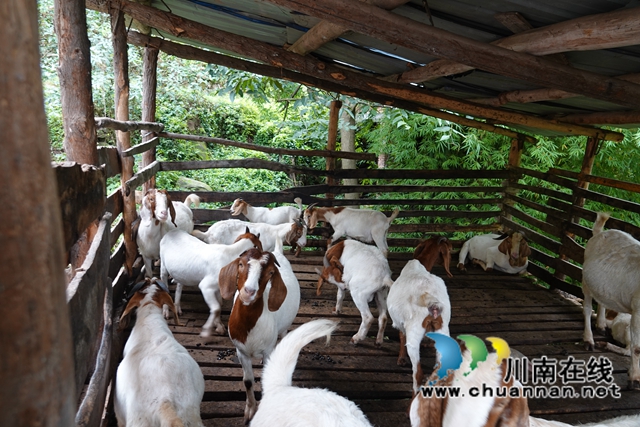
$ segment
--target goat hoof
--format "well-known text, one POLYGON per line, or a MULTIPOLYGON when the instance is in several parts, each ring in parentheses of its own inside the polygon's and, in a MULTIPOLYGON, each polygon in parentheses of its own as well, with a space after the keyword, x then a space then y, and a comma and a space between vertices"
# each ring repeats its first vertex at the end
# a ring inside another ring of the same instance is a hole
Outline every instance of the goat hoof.
POLYGON ((594 351, 594 345, 593 343, 585 342, 584 344, 585 350, 590 351, 594 351))
POLYGON ((405 357, 399 357, 397 360, 397 365, 400 366, 407 366, 410 364, 409 360, 405 357))
POLYGON ((375 346, 377 347, 381 347, 383 342, 382 340, 378 341, 377 339, 375 342, 375 346))
POLYGON ((465 264, 459 263, 457 267, 458 267, 458 269, 462 271, 466 271, 466 269, 464 265, 465 264))
POLYGON ((210 330, 205 330, 203 329, 200 334, 200 337, 206 338, 211 336, 212 335, 210 330))
POLYGON ((357 346, 360 341, 361 340, 354 338, 356 337, 352 337, 350 341, 350 345, 351 344, 355 346, 357 346))
POLYGON ((628 383, 628 389, 633 390, 640 390, 640 380, 630 380, 628 383))

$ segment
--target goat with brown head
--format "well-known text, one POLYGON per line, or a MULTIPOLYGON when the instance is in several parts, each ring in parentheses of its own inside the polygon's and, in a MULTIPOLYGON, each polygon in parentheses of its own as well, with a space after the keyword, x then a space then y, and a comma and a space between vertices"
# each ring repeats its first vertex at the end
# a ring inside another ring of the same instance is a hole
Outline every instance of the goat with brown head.
POLYGON ((419 243, 414 252, 413 258, 419 260, 422 265, 430 272, 435 264, 443 265, 449 277, 453 277, 449 269, 451 256, 452 244, 450 240, 442 236, 433 236, 419 243))

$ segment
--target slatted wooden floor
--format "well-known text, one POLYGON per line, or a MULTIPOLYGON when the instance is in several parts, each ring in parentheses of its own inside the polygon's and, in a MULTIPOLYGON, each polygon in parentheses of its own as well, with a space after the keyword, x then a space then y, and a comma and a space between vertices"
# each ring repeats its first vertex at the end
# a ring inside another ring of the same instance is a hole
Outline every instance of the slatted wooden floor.
MULTIPOLYGON (((294 386, 328 388, 356 402, 374 425, 385 427, 410 425, 405 413, 411 397, 411 367, 399 367, 396 363, 399 346, 397 331, 388 322, 384 343, 379 349, 373 345, 377 327, 374 323, 367 341, 357 347, 349 344, 349 339, 357 331, 361 316, 347 295, 345 299, 345 314, 338 316, 330 314, 335 305, 336 288, 325 284, 322 296, 316 296, 315 287, 317 276, 313 270, 323 262, 320 253, 303 252, 299 259, 289 257, 301 285, 301 307, 293 327, 316 318, 340 318, 341 325, 327 348, 323 343, 311 343, 301 353, 294 376, 294 386)), ((453 279, 445 278, 452 305, 451 335, 472 334, 481 337, 498 336, 530 358, 546 355, 551 358, 565 359, 570 355, 585 361, 594 353, 584 350, 582 342, 582 312, 580 306, 534 284, 530 278, 486 273, 475 266, 464 272, 452 269, 453 279)), ((235 350, 228 336, 203 339, 198 335, 209 313, 197 288, 186 288, 183 297, 183 326, 172 328, 177 339, 189 350, 204 372, 206 388, 202 409, 203 422, 208 426, 241 426, 245 397, 242 381, 242 370, 235 354, 235 350)), ((626 391, 628 358, 612 353, 597 352, 613 361, 615 382, 622 388, 622 398, 586 399, 530 399, 529 404, 532 415, 573 423, 597 421, 615 416, 640 412, 640 392, 626 391)), ((430 373, 435 362, 435 349, 427 344, 422 350, 422 363, 426 373, 430 373)), ((408 258, 405 254, 390 254, 390 263, 395 279, 408 258)), ((227 321, 231 305, 228 300, 223 307, 223 323, 227 321)), ((256 378, 260 378, 261 366, 258 359, 254 363, 256 378)), ((444 269, 436 267, 435 273, 444 278, 444 269)))

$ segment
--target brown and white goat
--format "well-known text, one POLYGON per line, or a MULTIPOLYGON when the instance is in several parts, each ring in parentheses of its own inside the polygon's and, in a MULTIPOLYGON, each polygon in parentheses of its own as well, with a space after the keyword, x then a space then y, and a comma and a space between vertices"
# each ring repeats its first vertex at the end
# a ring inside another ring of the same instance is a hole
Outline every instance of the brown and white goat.
POLYGON ((118 423, 121 427, 138 425, 187 426, 196 427, 203 426, 200 415, 200 407, 204 392, 205 383, 201 369, 185 348, 175 340, 163 316, 163 306, 167 306, 174 312, 176 324, 179 324, 178 316, 170 296, 159 283, 147 279, 145 284, 133 295, 120 318, 119 329, 124 329, 127 325, 131 314, 137 308, 137 320, 124 348, 123 358, 117 370, 115 385, 114 407, 118 423))
POLYGON ((519 232, 513 232, 500 235, 492 234, 474 236, 463 244, 459 257, 458 269, 465 270, 465 264, 468 257, 475 263, 479 265, 486 271, 490 271, 495 270, 510 274, 525 274, 528 264, 528 257, 531 253, 529 246, 523 233, 519 232))
POLYGON ((134 228, 134 236, 145 265, 145 275, 151 278, 152 274, 153 261, 159 258, 160 253, 160 241, 167 232, 177 228, 189 233, 193 231, 194 226, 193 219, 193 214, 189 206, 193 203, 197 207, 201 201, 197 195, 191 194, 185 199, 184 203, 172 201, 167 190, 149 189, 143 197, 139 214, 139 219, 134 228))
POLYGON ((275 225, 286 223, 290 223, 302 217, 302 200, 299 198, 295 198, 294 201, 298 206, 298 208, 291 206, 283 206, 271 208, 259 207, 252 206, 247 202, 238 197, 234 202, 230 209, 232 215, 235 216, 242 214, 250 221, 256 223, 265 223, 275 225))
POLYGON ((386 302, 388 289, 393 283, 388 262, 377 247, 354 240, 344 240, 331 247, 325 254, 323 271, 316 270, 320 276, 317 287, 317 294, 320 295, 322 283, 326 281, 338 287, 335 313, 340 314, 346 290, 350 292, 354 303, 360 312, 362 321, 358 331, 351 339, 351 343, 356 344, 365 339, 368 331, 373 323, 374 319, 369 307, 369 301, 375 298, 378 311, 378 332, 375 343, 377 345, 382 345, 387 319, 387 306, 386 302))
POLYGON ((390 217, 386 217, 383 212, 367 209, 357 209, 342 207, 317 207, 310 205, 304 212, 304 220, 310 230, 315 228, 318 222, 323 221, 327 222, 333 227, 334 231, 332 237, 328 239, 327 246, 329 247, 333 241, 345 236, 368 243, 374 243, 380 250, 385 258, 388 256, 388 247, 386 238, 391 222, 399 215, 399 208, 395 209, 390 217))
POLYGON ((245 424, 249 422, 257 410, 257 404, 253 390, 254 378, 251 357, 262 357, 265 363, 274 349, 279 336, 284 336, 297 314, 300 302, 300 291, 299 284, 289 263, 282 253, 281 241, 273 254, 256 249, 249 249, 222 269, 219 276, 220 290, 223 298, 230 299, 236 294, 228 325, 229 335, 237 350, 237 355, 243 369, 243 379, 247 396, 244 417, 245 424))
POLYGON ((176 288, 175 304, 177 309, 181 314, 180 302, 183 286, 198 286, 210 310, 210 316, 202 328, 201 337, 209 336, 214 332, 219 335, 224 335, 225 329, 221 319, 221 307, 222 301, 218 282, 220 270, 246 250, 255 247, 262 249, 259 237, 251 233, 247 226, 244 233, 236 238, 236 243, 229 245, 207 244, 195 237, 181 230, 175 230, 168 233, 163 237, 160 244, 161 266, 161 278, 163 282, 167 283, 170 274, 177 283, 176 288))
MULTIPOLYGON (((435 372, 424 387, 455 387, 459 390, 458 397, 440 397, 434 393, 428 398, 419 393, 415 396, 410 407, 411 427, 574 427, 569 424, 530 416, 527 398, 523 394, 521 384, 512 378, 505 382, 507 359, 498 362, 497 353, 490 353, 485 360, 477 363, 476 369, 470 370, 471 356, 469 352, 465 350, 463 365, 440 380, 435 372), (480 394, 476 391, 490 389, 494 392, 480 394)), ((580 427, 635 427, 640 425, 640 414, 625 416, 587 424, 579 424, 580 427)))

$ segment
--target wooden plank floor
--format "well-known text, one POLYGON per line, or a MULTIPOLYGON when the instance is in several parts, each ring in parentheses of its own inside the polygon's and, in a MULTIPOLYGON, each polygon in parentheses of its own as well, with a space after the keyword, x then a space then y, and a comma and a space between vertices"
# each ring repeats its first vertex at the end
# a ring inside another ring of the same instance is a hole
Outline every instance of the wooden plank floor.
MULTIPOLYGON (((344 300, 345 313, 339 316, 330 314, 335 305, 336 287, 325 284, 322 296, 316 296, 315 287, 317 276, 313 270, 323 262, 320 253, 303 252, 300 258, 289 257, 301 285, 301 306, 293 327, 317 318, 338 318, 341 322, 328 347, 321 343, 312 343, 301 352, 294 376, 295 386, 328 388, 352 400, 359 405, 372 424, 383 427, 410 425, 406 413, 411 395, 411 367, 399 367, 396 363, 399 346, 397 331, 388 323, 385 333, 385 341, 379 349, 374 346, 374 337, 377 332, 377 325, 372 326, 367 340, 359 346, 350 345, 349 340, 359 327, 360 315, 348 295, 344 300)), ((531 279, 498 274, 489 274, 474 266, 463 272, 453 269, 454 278, 445 278, 452 305, 451 335, 472 334, 481 337, 498 336, 531 359, 542 355, 563 360, 572 355, 577 359, 586 360, 595 353, 585 351, 582 342, 582 311, 580 306, 532 283, 531 279)), ((176 337, 190 352, 203 369, 206 382, 205 396, 202 405, 202 417, 206 426, 241 426, 245 399, 241 368, 229 337, 200 338, 199 333, 208 315, 208 310, 197 288, 184 288, 182 327, 171 326, 176 337)), ((622 398, 586 399, 529 399, 531 415, 572 423, 596 421, 620 415, 640 412, 640 392, 626 391, 628 365, 630 359, 613 353, 597 351, 596 355, 605 356, 613 362, 615 382, 622 388, 622 398)), ((421 353, 424 372, 430 373, 435 362, 435 350, 426 340, 421 353)), ((396 278, 408 258, 408 254, 390 253, 390 266, 396 278)), ((260 360, 254 360, 258 392, 261 372, 260 360)), ((231 305, 228 300, 223 307, 223 321, 226 325, 231 305)), ((436 267, 435 273, 444 278, 444 269, 436 267)))

